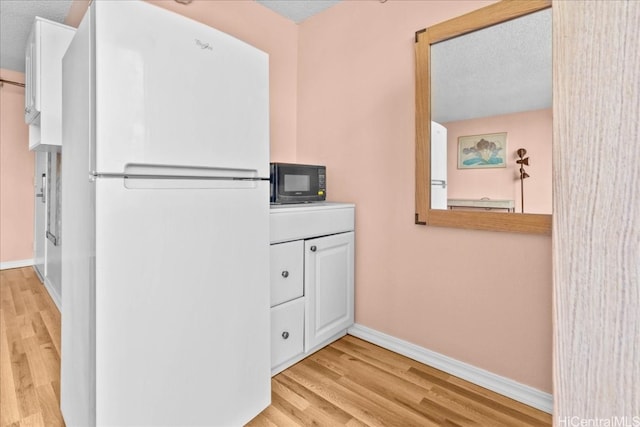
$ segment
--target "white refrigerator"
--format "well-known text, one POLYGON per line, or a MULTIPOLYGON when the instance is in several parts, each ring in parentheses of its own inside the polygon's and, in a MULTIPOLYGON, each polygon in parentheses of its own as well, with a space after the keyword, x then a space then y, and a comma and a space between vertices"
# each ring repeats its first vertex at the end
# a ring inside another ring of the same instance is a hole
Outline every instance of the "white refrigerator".
POLYGON ((442 125, 433 121, 431 123, 431 209, 447 209, 447 200, 448 194, 447 187, 448 183, 447 179, 447 129, 442 125))
POLYGON ((92 1, 63 60, 62 327, 61 408, 67 426, 232 426, 246 423, 270 404, 269 282, 269 139, 268 56, 264 52, 221 32, 145 1, 92 1))

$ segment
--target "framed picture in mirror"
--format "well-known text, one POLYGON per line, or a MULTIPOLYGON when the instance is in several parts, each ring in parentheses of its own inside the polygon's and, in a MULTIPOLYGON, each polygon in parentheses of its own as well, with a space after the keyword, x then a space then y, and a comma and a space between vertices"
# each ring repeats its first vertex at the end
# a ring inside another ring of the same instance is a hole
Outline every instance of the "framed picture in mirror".
POLYGON ((462 136, 458 138, 458 169, 506 168, 506 158, 507 132, 499 133, 479 135, 462 136))

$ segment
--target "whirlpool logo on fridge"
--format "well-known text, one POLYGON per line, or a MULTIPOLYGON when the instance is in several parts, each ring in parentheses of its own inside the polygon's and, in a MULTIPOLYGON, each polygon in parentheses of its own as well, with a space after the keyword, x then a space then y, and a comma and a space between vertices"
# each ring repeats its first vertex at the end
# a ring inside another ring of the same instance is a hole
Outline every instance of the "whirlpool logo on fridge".
POLYGON ((197 39, 195 39, 195 42, 197 46, 204 50, 208 50, 212 51, 213 49, 211 44, 207 42, 202 42, 201 40, 197 39))

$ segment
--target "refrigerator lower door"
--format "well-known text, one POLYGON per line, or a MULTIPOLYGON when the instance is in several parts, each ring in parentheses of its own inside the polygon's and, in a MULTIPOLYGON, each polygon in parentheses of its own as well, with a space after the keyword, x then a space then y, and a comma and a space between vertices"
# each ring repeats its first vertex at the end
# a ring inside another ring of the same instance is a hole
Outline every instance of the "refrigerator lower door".
POLYGON ((431 192, 431 209, 447 209, 447 196, 446 181, 442 180, 437 182, 437 185, 432 179, 431 192))
POLYGON ((218 181, 181 180, 182 184, 156 185, 160 180, 149 180, 148 185, 127 185, 122 178, 98 178, 96 182, 95 340, 96 350, 96 425, 141 426, 230 426, 243 425, 270 404, 269 283, 269 254, 268 181, 222 183, 218 181))

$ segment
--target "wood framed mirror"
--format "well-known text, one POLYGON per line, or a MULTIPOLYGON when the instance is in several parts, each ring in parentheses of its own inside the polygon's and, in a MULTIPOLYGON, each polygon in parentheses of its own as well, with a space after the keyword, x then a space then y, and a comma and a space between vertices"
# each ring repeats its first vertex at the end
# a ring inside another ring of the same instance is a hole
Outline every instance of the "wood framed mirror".
MULTIPOLYGON (((551 234, 551 214, 535 213, 525 213, 523 200, 521 212, 517 213, 473 209, 469 210, 436 209, 431 206, 432 202, 431 186, 432 182, 431 150, 432 120, 432 45, 504 23, 542 11, 551 7, 551 0, 505 0, 416 32, 416 155, 415 224, 471 229, 541 234, 551 234)), ((505 162, 516 163, 511 151, 515 152, 518 146, 510 146, 504 154, 505 162)), ((551 189, 549 185, 549 201, 551 197, 551 189)), ((551 35, 549 31, 549 47, 551 35)))

